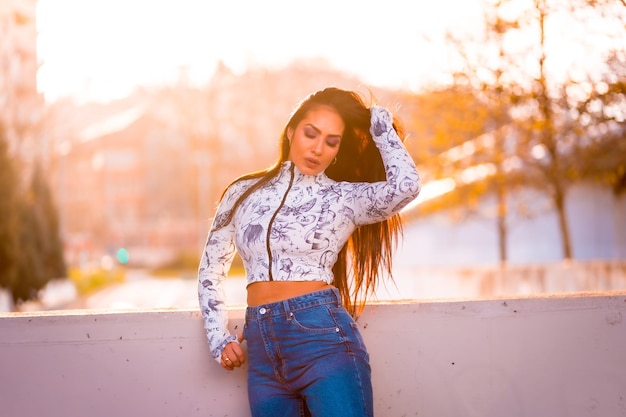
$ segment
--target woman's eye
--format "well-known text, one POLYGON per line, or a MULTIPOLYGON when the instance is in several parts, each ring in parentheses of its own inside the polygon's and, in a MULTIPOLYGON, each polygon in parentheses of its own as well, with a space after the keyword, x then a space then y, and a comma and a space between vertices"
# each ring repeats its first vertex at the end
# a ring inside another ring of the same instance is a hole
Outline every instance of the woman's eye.
POLYGON ((338 147, 340 142, 336 140, 329 140, 325 143, 327 143, 327 145, 333 148, 338 147))
POLYGON ((305 128, 304 133, 307 138, 315 138, 316 136, 316 132, 312 129, 306 129, 305 128))

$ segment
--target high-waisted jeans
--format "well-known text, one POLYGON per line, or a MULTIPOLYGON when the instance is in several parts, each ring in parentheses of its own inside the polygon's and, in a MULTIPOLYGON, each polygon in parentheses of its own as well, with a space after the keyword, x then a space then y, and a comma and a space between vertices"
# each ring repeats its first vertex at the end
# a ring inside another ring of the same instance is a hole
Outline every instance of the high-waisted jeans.
POLYGON ((253 417, 295 417, 302 416, 325 417, 373 417, 373 400, 369 357, 356 323, 342 305, 338 289, 331 288, 278 302, 247 308, 243 338, 247 339, 249 368, 248 381, 249 401, 253 417))

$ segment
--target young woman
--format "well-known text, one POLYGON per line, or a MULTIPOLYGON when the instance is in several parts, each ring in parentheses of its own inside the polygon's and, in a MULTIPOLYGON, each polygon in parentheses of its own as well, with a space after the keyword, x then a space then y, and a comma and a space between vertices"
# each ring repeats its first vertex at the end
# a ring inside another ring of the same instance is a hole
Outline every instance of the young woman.
POLYGON ((271 168, 243 176, 229 185, 223 195, 210 230, 199 268, 199 300, 212 355, 226 370, 232 370, 248 360, 248 391, 252 417, 306 416, 334 417, 373 416, 373 403, 369 357, 355 321, 369 295, 374 291, 380 273, 391 274, 392 252, 401 229, 398 212, 419 194, 420 182, 416 166, 405 148, 388 111, 378 106, 368 108, 355 92, 328 87, 307 97, 292 114, 281 136, 279 161, 271 168), (228 333, 223 284, 236 250, 242 256, 247 276, 247 307, 243 334, 233 335, 228 333), (245 339, 247 343, 247 356, 239 344, 245 339))

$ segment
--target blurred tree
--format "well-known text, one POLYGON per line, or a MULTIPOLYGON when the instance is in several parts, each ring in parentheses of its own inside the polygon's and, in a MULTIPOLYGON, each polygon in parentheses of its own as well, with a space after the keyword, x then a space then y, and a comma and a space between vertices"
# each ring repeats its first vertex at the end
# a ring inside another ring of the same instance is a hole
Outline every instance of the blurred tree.
POLYGON ((591 86, 589 95, 579 102, 572 111, 580 121, 581 129, 584 133, 585 137, 584 149, 577 152, 572 156, 583 161, 580 176, 610 185, 617 194, 626 191, 626 51, 613 51, 607 59, 607 71, 596 80, 588 80, 586 85, 591 86), (578 156, 584 150, 585 157, 578 156))
POLYGON ((420 205, 420 213, 436 211, 442 208, 459 207, 452 212, 460 219, 470 216, 481 216, 496 220, 500 261, 504 263, 507 259, 507 240, 508 228, 507 219, 509 195, 518 180, 511 172, 512 156, 514 148, 511 138, 512 111, 520 86, 507 70, 512 67, 511 57, 505 52, 506 31, 517 29, 519 24, 503 19, 497 12, 498 3, 493 7, 485 9, 484 55, 473 54, 466 40, 460 41, 449 35, 448 40, 453 43, 463 63, 462 68, 453 74, 451 86, 428 92, 422 96, 423 104, 419 106, 412 120, 417 119, 422 122, 412 124, 421 137, 431 138, 427 141, 432 154, 425 158, 426 170, 438 179, 445 178, 454 180, 454 191, 420 205), (484 201, 490 196, 495 196, 495 206, 487 206, 484 201))
POLYGON ((0 199, 0 288, 11 289, 13 286, 16 278, 18 251, 18 200, 19 194, 18 190, 19 184, 18 176, 14 161, 9 154, 8 145, 3 127, 0 124, 0 194, 2 197, 0 199))
MULTIPOLYGON (((562 238, 563 258, 569 259, 573 257, 565 208, 566 193, 570 185, 582 178, 601 178, 618 183, 623 177, 624 145, 619 145, 624 133, 624 72, 619 59, 624 54, 624 45, 616 41, 618 51, 609 61, 608 69, 603 79, 592 82, 592 74, 586 79, 574 75, 585 71, 578 68, 571 68, 565 78, 557 76, 554 70, 556 61, 555 36, 574 37, 580 24, 594 23, 593 27, 600 27, 605 40, 624 39, 624 24, 613 30, 616 20, 623 23, 624 11, 619 2, 582 0, 567 2, 556 0, 534 0, 524 8, 519 8, 519 2, 508 0, 485 1, 485 35, 479 40, 450 38, 463 64, 454 77, 454 88, 463 85, 476 96, 476 101, 487 113, 481 147, 475 146, 479 137, 466 145, 464 164, 480 167, 484 177, 481 181, 458 188, 456 195, 463 195, 469 185, 473 196, 495 195, 497 200, 495 213, 500 241, 500 260, 506 261, 506 247, 508 196, 518 185, 535 188, 548 196, 556 211, 562 238), (604 155, 604 163, 598 163, 599 155, 604 155)), ((458 113, 461 118, 472 117, 474 113, 458 113)))
POLYGON ((420 175, 425 183, 446 178, 453 178, 457 186, 456 191, 445 196, 424 201, 419 207, 419 215, 432 213, 442 209, 462 205, 464 214, 473 212, 478 206, 483 189, 463 187, 462 171, 471 167, 471 161, 466 157, 469 152, 474 152, 476 139, 480 137, 487 128, 488 118, 488 109, 480 102, 474 90, 463 83, 456 83, 451 86, 427 91, 419 95, 407 94, 401 98, 405 128, 410 134, 406 141, 408 149, 420 167, 420 175), (413 141, 412 136, 420 139, 413 141))
MULTIPOLYGON (((507 239, 509 228, 510 196, 513 192, 518 179, 512 172, 514 157, 512 135, 512 110, 516 101, 516 92, 520 91, 518 80, 510 74, 509 69, 513 67, 512 57, 507 52, 508 33, 519 31, 519 22, 505 18, 499 12, 502 1, 495 1, 492 8, 487 7, 484 12, 485 26, 484 38, 491 47, 485 57, 485 62, 478 62, 476 68, 462 74, 457 74, 456 79, 473 86, 478 99, 487 114, 484 134, 474 141, 481 139, 481 146, 477 147, 469 159, 474 167, 481 167, 475 183, 467 184, 473 188, 482 189, 486 195, 495 195, 495 210, 488 210, 487 216, 495 218, 497 231, 499 260, 503 265, 508 259, 507 239), (472 77, 466 79, 468 72, 472 77)), ((472 62, 466 58, 464 62, 472 62)))
POLYGON ((67 273, 59 231, 58 214, 47 182, 40 164, 36 162, 29 186, 19 204, 19 253, 16 266, 16 278, 10 288, 14 303, 38 298, 38 292, 52 279, 66 277, 67 273))
MULTIPOLYGON (((542 191, 549 196, 556 210, 561 232, 563 257, 570 260, 573 256, 570 233, 565 210, 566 194, 571 184, 585 177, 589 166, 596 166, 603 172, 594 178, 612 174, 615 165, 598 166, 595 160, 597 156, 595 149, 613 147, 616 126, 609 127, 620 118, 623 132, 624 108, 612 117, 604 109, 615 109, 614 96, 601 93, 604 84, 588 82, 601 72, 589 73, 586 78, 573 75, 575 71, 571 70, 563 81, 550 76, 547 65, 549 48, 548 29, 552 19, 564 14, 587 25, 589 21, 607 28, 613 27, 616 21, 622 23, 621 30, 614 32, 606 30, 607 43, 612 37, 623 38, 626 34, 623 24, 624 10, 618 2, 581 0, 572 2, 564 2, 544 0, 534 0, 528 19, 529 25, 533 25, 538 34, 533 58, 536 62, 535 76, 529 89, 519 96, 516 107, 518 111, 517 124, 519 128, 521 153, 526 171, 526 183, 542 191), (597 108, 603 109, 592 116, 597 108)), ((613 79, 614 75, 609 69, 607 76, 613 79)), ((621 44, 622 54, 626 45, 621 44)), ((622 93, 620 101, 624 102, 622 93)), ((617 84, 623 83, 623 78, 617 84)))

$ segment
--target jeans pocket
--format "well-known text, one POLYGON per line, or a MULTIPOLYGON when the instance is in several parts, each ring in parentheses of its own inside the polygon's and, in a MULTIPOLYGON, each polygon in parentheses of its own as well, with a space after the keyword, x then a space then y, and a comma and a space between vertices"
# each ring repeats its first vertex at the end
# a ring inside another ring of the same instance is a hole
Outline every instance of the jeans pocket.
POLYGON ((300 330, 307 333, 316 334, 320 334, 335 333, 339 331, 336 321, 326 305, 321 305, 291 312, 290 314, 289 321, 300 330))

